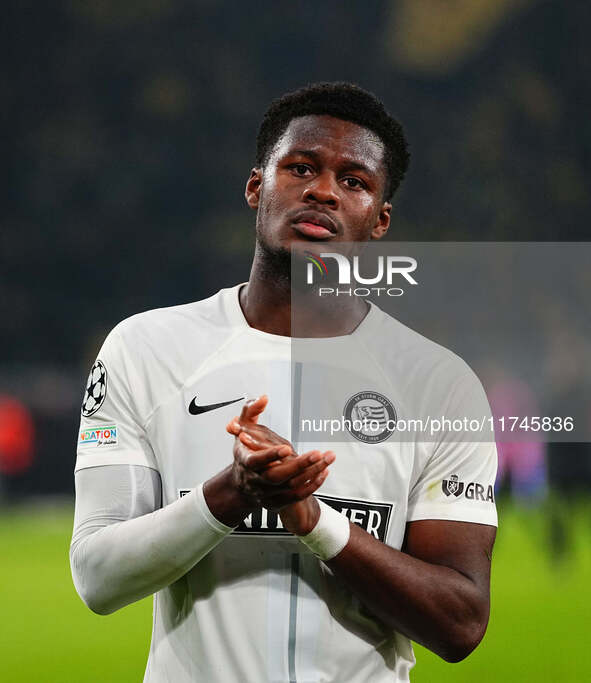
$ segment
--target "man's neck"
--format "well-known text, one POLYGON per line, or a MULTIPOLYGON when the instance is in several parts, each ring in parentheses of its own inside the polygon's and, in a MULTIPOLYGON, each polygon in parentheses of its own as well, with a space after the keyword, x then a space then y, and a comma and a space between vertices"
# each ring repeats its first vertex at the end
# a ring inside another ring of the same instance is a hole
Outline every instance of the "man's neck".
POLYGON ((289 337, 329 337, 346 335, 352 333, 367 315, 369 307, 365 301, 357 297, 321 297, 311 289, 309 293, 293 292, 289 273, 278 273, 263 262, 258 252, 253 262, 248 284, 240 289, 239 302, 246 320, 250 326, 266 333, 289 337))

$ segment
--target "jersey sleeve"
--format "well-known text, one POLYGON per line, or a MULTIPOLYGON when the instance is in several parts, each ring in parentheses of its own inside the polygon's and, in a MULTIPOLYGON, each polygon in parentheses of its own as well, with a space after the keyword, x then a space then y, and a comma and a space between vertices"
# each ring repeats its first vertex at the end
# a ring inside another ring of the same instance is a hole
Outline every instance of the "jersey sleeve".
POLYGON ((493 434, 490 429, 490 408, 482 386, 475 374, 471 370, 460 378, 451 392, 445 414, 449 421, 440 432, 437 441, 428 445, 432 447, 431 454, 410 493, 409 498, 407 521, 438 519, 472 522, 498 526, 494 490, 497 468, 497 452, 493 434), (460 422, 464 425, 472 425, 472 429, 464 427, 457 429, 460 422), (476 423, 485 424, 484 428, 476 428, 476 423))
POLYGON ((119 464, 146 466, 158 470, 155 458, 144 429, 144 423, 138 409, 137 397, 144 389, 129 352, 119 331, 116 327, 107 337, 90 371, 83 399, 77 445, 77 455, 75 471, 90 467, 119 464))

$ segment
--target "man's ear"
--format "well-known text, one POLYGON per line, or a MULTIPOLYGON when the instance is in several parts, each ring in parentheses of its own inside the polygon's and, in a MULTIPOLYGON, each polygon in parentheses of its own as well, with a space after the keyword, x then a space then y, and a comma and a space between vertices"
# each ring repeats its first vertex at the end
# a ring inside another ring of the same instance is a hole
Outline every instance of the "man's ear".
POLYGON ((262 169, 258 168, 252 168, 249 178, 246 184, 245 193, 246 201, 250 208, 257 209, 259 204, 259 198, 262 181, 262 169))
POLYGON ((380 239, 387 233, 390 223, 392 204, 389 202, 384 202, 380 211, 377 222, 371 233, 371 239, 375 240, 380 239))

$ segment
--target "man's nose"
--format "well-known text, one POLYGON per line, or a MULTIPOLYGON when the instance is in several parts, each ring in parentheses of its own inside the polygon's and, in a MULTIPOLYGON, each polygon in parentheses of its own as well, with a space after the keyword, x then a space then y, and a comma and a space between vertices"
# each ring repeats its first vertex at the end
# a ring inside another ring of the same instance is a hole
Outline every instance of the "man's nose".
POLYGON ((316 202, 320 204, 327 204, 333 208, 338 207, 339 198, 334 179, 328 174, 319 174, 308 183, 303 193, 302 199, 307 202, 316 202))

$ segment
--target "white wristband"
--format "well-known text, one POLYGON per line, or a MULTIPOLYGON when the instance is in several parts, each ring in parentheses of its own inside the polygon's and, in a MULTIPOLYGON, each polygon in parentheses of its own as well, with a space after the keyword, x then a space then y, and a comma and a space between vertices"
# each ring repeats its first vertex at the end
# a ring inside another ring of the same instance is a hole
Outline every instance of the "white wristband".
POLYGON ((299 537, 300 541, 305 545, 321 560, 326 561, 331 559, 341 552, 348 542, 350 534, 350 524, 348 518, 344 515, 338 512, 322 501, 318 500, 320 508, 320 516, 316 525, 310 533, 299 537))

